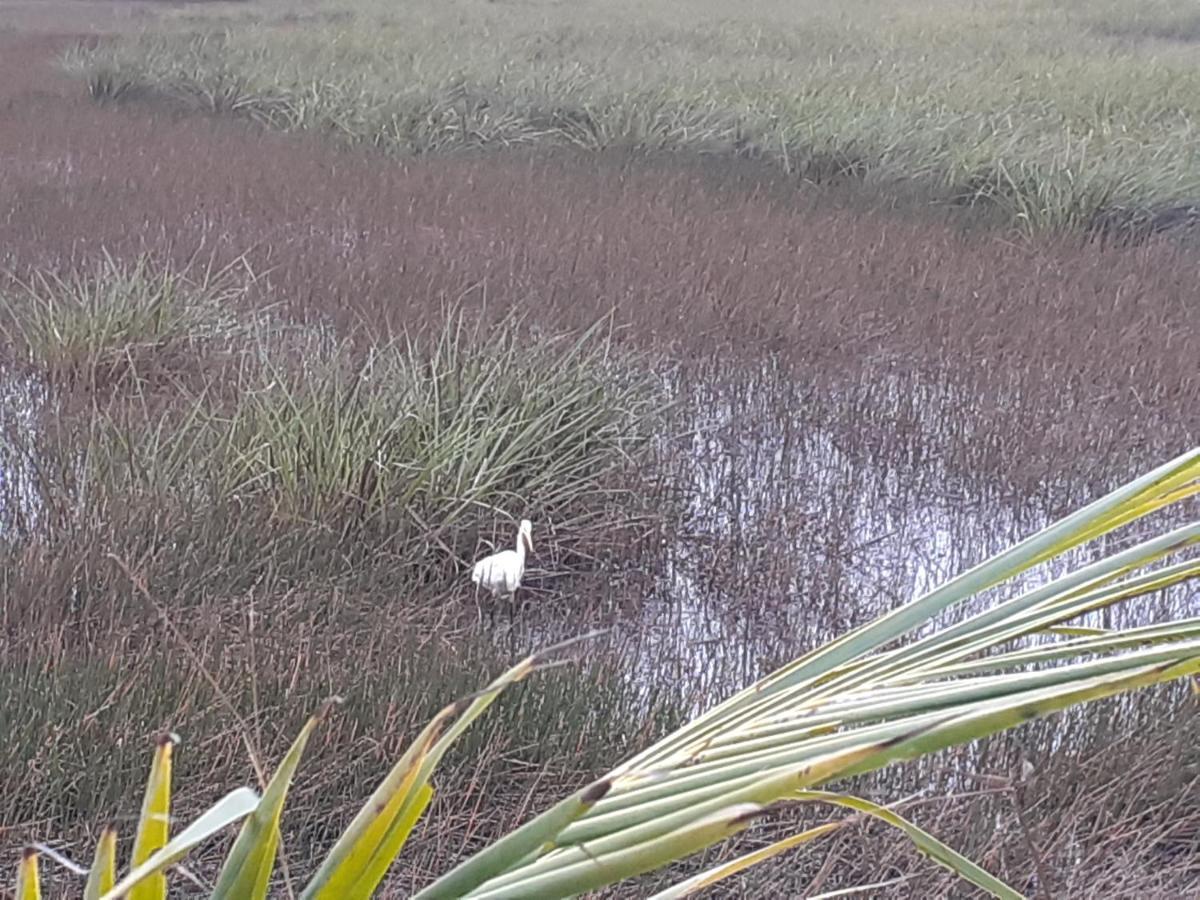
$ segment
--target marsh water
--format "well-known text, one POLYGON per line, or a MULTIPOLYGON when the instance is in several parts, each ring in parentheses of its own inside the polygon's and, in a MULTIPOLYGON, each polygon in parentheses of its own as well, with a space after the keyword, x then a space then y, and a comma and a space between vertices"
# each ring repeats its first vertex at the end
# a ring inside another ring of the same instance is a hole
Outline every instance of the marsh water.
MULTIPOLYGON (((571 637, 590 625, 611 630, 600 642, 623 660, 621 668, 636 685, 677 685, 684 710, 693 715, 803 653, 904 604, 1171 457, 1171 447, 1118 460, 1110 455, 1079 456, 1057 476, 1053 467, 1023 470, 1019 454, 1000 467, 971 474, 949 462, 976 451, 961 444, 972 423, 962 421, 962 404, 946 404, 955 387, 906 378, 871 385, 868 399, 858 384, 803 395, 768 363, 762 376, 733 385, 694 384, 679 399, 671 425, 653 442, 651 469, 667 474, 662 503, 675 503, 675 527, 640 549, 636 558, 587 579, 552 577, 553 569, 534 557, 520 605, 497 613, 487 624, 502 645, 521 652, 571 637)), ((1086 545, 944 613, 913 633, 924 634, 981 610, 1187 517, 1181 509, 1171 517, 1143 522, 1086 545)), ((1072 625, 1121 629, 1198 613, 1200 592, 1186 584, 1073 620, 1072 625)))

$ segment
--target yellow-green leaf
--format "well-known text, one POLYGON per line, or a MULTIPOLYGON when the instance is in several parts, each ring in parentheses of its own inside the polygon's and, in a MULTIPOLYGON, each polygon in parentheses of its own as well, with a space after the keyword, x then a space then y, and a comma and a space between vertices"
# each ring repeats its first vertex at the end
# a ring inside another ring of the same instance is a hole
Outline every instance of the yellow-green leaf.
POLYGON ((301 895, 301 900, 334 900, 354 896, 351 892, 377 871, 380 879, 399 852, 411 828, 396 830, 406 811, 411 810, 414 799, 428 784, 434 769, 450 745, 508 687, 522 680, 539 667, 547 656, 565 645, 558 645, 523 660, 505 672, 477 695, 465 698, 443 709, 424 729, 347 828, 301 895), (398 835, 402 838, 399 842, 389 839, 398 835))
POLYGON ((103 829, 97 844, 92 865, 89 871, 84 893, 84 900, 98 900, 104 894, 111 890, 115 883, 116 867, 116 848, 117 834, 115 828, 110 825, 103 829))
POLYGON ((1106 635, 1112 633, 1107 629, 1083 626, 1053 626, 1043 629, 1044 633, 1068 637, 1090 637, 1106 635))
POLYGON ((426 727, 393 768, 345 830, 301 895, 301 900, 323 900, 343 897, 359 879, 368 863, 383 841, 390 827, 403 811, 421 769, 421 765, 442 729, 460 710, 460 704, 452 704, 441 711, 426 727))
POLYGON ((226 857, 212 894, 213 900, 228 898, 263 900, 266 896, 280 838, 280 822, 289 787, 312 732, 325 717, 337 698, 330 698, 304 726, 270 781, 256 809, 244 822, 238 838, 226 857))
POLYGON ((654 895, 648 900, 679 900, 692 896, 708 887, 795 847, 821 837, 844 826, 846 821, 823 824, 784 838, 769 845, 707 870, 654 895))
POLYGON ((253 790, 243 787, 232 791, 211 807, 165 845, 140 864, 136 866, 109 891, 102 895, 100 900, 116 900, 133 896, 132 891, 180 860, 202 842, 253 812, 259 803, 259 797, 253 790))
POLYGON ((38 854, 33 848, 26 848, 23 852, 18 869, 16 888, 16 900, 40 900, 41 896, 40 887, 38 854))
POLYGON ((426 783, 417 788, 382 843, 366 865, 360 878, 345 896, 345 900, 370 900, 376 888, 403 846, 431 800, 434 792, 430 784, 426 783))
MULTIPOLYGON (((168 842, 171 792, 171 780, 173 749, 178 740, 176 735, 168 733, 161 736, 158 740, 145 792, 131 859, 134 868, 143 864, 168 842)), ((129 900, 166 900, 166 876, 160 871, 139 882, 129 893, 129 900)))

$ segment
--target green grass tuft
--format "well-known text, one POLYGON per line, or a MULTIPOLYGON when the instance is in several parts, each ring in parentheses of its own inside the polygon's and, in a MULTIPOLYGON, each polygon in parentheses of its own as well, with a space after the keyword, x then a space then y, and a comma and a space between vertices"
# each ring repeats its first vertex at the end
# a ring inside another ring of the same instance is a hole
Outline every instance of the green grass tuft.
POLYGON ((125 264, 106 254, 89 270, 62 275, 46 271, 36 271, 3 297, 3 311, 0 315, 0 337, 15 362, 52 383, 80 383, 95 386, 137 373, 147 363, 162 360, 183 347, 227 334, 236 327, 235 305, 244 288, 231 269, 208 270, 192 275, 156 265, 147 255, 125 264))

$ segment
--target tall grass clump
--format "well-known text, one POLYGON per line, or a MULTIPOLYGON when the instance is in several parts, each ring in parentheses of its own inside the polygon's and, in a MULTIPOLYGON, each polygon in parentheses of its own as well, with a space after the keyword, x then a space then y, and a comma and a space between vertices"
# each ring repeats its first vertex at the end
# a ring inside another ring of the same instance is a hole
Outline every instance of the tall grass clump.
POLYGON ((13 364, 53 383, 78 383, 97 386, 137 372, 149 362, 166 362, 185 348, 228 333, 237 326, 236 309, 245 286, 231 267, 176 271, 144 255, 125 262, 106 254, 90 267, 65 274, 39 270, 5 290, 0 317, 0 334, 13 364))
POLYGON ((662 401, 652 381, 616 352, 602 322, 583 334, 526 337, 524 320, 514 314, 487 326, 450 311, 441 325, 397 340, 370 342, 365 350, 310 329, 259 323, 239 351, 190 381, 174 380, 164 393, 147 389, 76 416, 61 416, 53 396, 44 401, 43 426, 14 436, 10 457, 27 461, 5 474, 11 509, 35 509, 24 517, 25 533, 55 543, 69 534, 77 551, 100 567, 106 552, 144 561, 155 576, 175 585, 206 572, 214 583, 250 585, 265 571, 282 569, 293 576, 427 578, 431 564, 446 575, 457 571, 498 526, 525 515, 572 535, 552 554, 599 538, 627 497, 635 457, 645 444, 662 401), (384 568, 363 565, 381 553, 392 561, 384 568))
MULTIPOLYGON (((717 153, 764 158, 800 178, 864 180, 878 187, 995 209, 1025 230, 1112 227, 1114 210, 1164 226, 1196 221, 1177 214, 1200 198, 1200 158, 1195 139, 1200 83, 1182 42, 1159 41, 1132 8, 1097 12, 1075 5, 881 9, 873 0, 858 0, 832 11, 826 4, 744 4, 733 17, 719 4, 689 5, 683 26, 670 0, 609 13, 583 6, 531 5, 518 11, 461 3, 380 7, 359 1, 342 18, 283 23, 268 6, 259 21, 227 27, 218 19, 199 33, 156 33, 72 55, 71 66, 84 72, 96 97, 152 92, 207 111, 244 115, 285 130, 306 130, 410 154, 483 146, 546 145, 717 153), (1132 41, 1112 35, 1123 21, 1147 37, 1132 41)), ((1152 13, 1169 25, 1181 4, 1170 0, 1152 13)))
POLYGON ((469 554, 482 524, 517 517, 522 510, 577 533, 615 497, 616 476, 648 438, 658 401, 650 380, 616 357, 601 323, 581 335, 524 337, 524 318, 513 314, 486 328, 452 311, 441 327, 356 354, 344 347, 290 364, 268 355, 256 372, 245 373, 233 404, 210 420, 209 427, 220 432, 210 458, 217 474, 216 501, 258 505, 280 519, 303 522, 363 541, 375 536, 419 559, 430 551, 469 554))

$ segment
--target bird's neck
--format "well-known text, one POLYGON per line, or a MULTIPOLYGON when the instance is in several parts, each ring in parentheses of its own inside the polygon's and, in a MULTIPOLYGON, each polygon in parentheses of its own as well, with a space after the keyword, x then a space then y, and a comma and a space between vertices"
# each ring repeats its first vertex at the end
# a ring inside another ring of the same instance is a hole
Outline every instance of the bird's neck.
POLYGON ((526 550, 523 535, 518 534, 516 545, 516 552, 519 560, 523 563, 525 559, 526 550))

